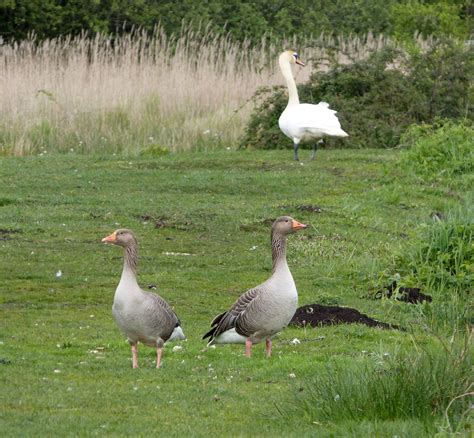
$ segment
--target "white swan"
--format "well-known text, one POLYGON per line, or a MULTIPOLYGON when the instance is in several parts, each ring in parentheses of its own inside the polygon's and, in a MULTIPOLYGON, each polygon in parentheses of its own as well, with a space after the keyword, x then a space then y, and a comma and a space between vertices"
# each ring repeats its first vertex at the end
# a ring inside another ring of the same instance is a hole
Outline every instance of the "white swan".
POLYGON ((296 85, 291 68, 291 64, 305 65, 301 60, 296 52, 289 50, 282 53, 279 57, 279 66, 287 84, 289 96, 288 104, 279 119, 279 126, 281 130, 285 135, 293 140, 294 146, 294 159, 299 161, 298 154, 298 148, 301 141, 314 141, 311 159, 314 159, 316 151, 316 140, 322 141, 325 136, 334 137, 347 137, 348 135, 341 127, 340 123, 336 115, 336 111, 329 109, 329 104, 325 102, 321 102, 317 105, 311 104, 300 104, 296 85))

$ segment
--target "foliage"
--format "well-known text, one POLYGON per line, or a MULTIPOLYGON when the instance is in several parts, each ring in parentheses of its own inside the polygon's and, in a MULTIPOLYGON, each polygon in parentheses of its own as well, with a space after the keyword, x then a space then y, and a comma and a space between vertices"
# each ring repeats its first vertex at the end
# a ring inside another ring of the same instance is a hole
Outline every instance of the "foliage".
POLYGON ((393 34, 396 38, 407 41, 411 40, 415 34, 427 35, 439 37, 448 36, 464 39, 468 37, 469 33, 469 25, 468 20, 463 19, 462 12, 467 6, 467 2, 458 2, 457 4, 451 0, 443 0, 430 3, 425 1, 415 0, 411 0, 401 3, 393 3, 391 6, 391 19, 393 26, 393 34))
POLYGON ((317 374, 309 380, 305 393, 299 399, 298 407, 302 409, 308 417, 319 422, 351 420, 352 421, 381 421, 416 418, 424 424, 425 432, 437 431, 467 433, 469 429, 467 414, 470 408, 469 393, 471 389, 471 363, 469 351, 469 338, 463 339, 457 336, 455 342, 445 343, 430 351, 420 345, 416 345, 418 352, 399 352, 393 356, 389 353, 372 354, 369 358, 368 362, 353 369, 332 364, 327 367, 326 373, 317 374))
MULTIPOLYGON (((31 31, 36 32, 41 39, 67 34, 106 32, 127 32, 134 26, 140 26, 150 30, 159 22, 168 34, 177 33, 184 21, 194 27, 208 26, 215 32, 223 34, 228 32, 238 41, 249 40, 258 43, 265 33, 273 33, 276 37, 318 33, 322 31, 350 33, 384 32, 390 25, 389 20, 390 12, 386 1, 355 0, 349 3, 345 0, 329 2, 321 0, 310 2, 306 0, 296 0, 290 4, 268 0, 258 2, 234 0, 212 0, 205 2, 197 2, 193 0, 166 0, 158 2, 143 0, 115 0, 97 1, 93 0, 61 2, 53 0, 18 0, 3 2, 0 9, 4 18, 0 25, 3 38, 23 39, 31 31)), ((395 4, 396 0, 388 0, 388 4, 395 4)))
MULTIPOLYGON (((331 107, 336 110, 343 129, 350 134, 348 139, 328 141, 334 146, 359 148, 366 147, 393 147, 398 145, 402 134, 409 125, 420 122, 430 122, 437 117, 457 119, 465 116, 472 118, 472 89, 470 80, 474 67, 474 54, 463 45, 450 40, 436 42, 426 53, 416 49, 410 56, 396 49, 388 47, 364 60, 347 65, 334 64, 328 72, 314 72, 308 82, 298 87, 301 102, 314 103, 321 101, 329 102, 331 107)), ((277 121, 287 102, 286 93, 281 89, 276 89, 256 107, 241 143, 241 147, 268 148, 292 147, 291 141, 278 130, 277 121)))
POLYGON ((439 121, 433 125, 413 125, 402 135, 401 142, 408 149, 402 154, 401 164, 426 180, 433 180, 437 178, 451 178, 457 175, 474 173, 474 129, 464 124, 455 124, 449 121, 444 124, 439 121))
POLYGON ((192 0, 163 0, 159 1, 143 0, 91 0, 79 1, 35 0, 3 0, 0 4, 0 22, 1 36, 7 40, 22 40, 31 32, 35 32, 39 39, 52 38, 67 34, 76 35, 84 32, 90 35, 100 32, 119 34, 130 31, 134 27, 141 27, 150 31, 159 22, 169 35, 178 33, 184 21, 195 29, 205 26, 220 34, 230 34, 235 41, 249 40, 254 44, 259 43, 264 35, 271 40, 278 40, 283 36, 314 35, 323 32, 333 32, 341 34, 365 34, 369 32, 391 34, 393 30, 399 35, 413 35, 413 31, 420 30, 424 33, 447 34, 467 38, 467 17, 462 12, 468 9, 464 1, 450 6, 446 0, 431 2, 417 2, 402 0, 334 0, 329 2, 324 0, 296 0, 289 2, 270 0, 253 1, 229 0, 209 0, 203 3, 192 0))

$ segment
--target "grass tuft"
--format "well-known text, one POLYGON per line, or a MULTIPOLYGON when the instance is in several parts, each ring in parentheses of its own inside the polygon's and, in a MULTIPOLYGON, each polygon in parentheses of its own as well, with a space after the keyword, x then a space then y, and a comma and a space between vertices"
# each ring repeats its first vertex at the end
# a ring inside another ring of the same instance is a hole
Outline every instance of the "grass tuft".
POLYGON ((469 424, 466 418, 470 408, 473 392, 470 374, 472 362, 469 353, 470 336, 466 336, 461 342, 457 338, 448 344, 442 343, 435 349, 422 349, 416 344, 417 352, 391 354, 387 353, 371 355, 365 363, 352 368, 331 362, 324 372, 307 381, 305 394, 299 398, 299 406, 310 418, 322 423, 329 421, 333 422, 352 421, 387 421, 415 419, 423 424, 426 433, 437 429, 447 432, 467 432, 469 424))
POLYGON ((435 217, 431 223, 423 225, 419 235, 415 238, 406 252, 400 254, 396 263, 398 272, 402 275, 402 283, 413 286, 421 286, 426 293, 433 295, 433 303, 426 303, 420 307, 420 312, 424 315, 425 319, 432 328, 442 328, 452 331, 468 323, 472 323, 472 303, 470 298, 474 281, 474 209, 471 204, 448 212, 441 220, 435 217))

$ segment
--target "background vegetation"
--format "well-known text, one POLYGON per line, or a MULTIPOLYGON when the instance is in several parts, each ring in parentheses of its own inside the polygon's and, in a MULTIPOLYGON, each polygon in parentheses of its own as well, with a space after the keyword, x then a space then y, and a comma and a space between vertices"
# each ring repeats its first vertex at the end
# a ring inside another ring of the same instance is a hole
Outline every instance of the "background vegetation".
POLYGON ((231 0, 211 0, 204 2, 189 0, 164 0, 160 1, 134 0, 69 1, 45 0, 3 0, 0 4, 0 22, 1 36, 6 39, 22 40, 33 30, 40 39, 57 37, 66 34, 77 35, 85 32, 91 35, 98 33, 128 33, 134 26, 150 30, 159 22, 168 36, 178 33, 184 22, 196 29, 201 26, 208 27, 215 33, 223 35, 229 33, 234 40, 241 41, 248 40, 258 44, 264 35, 266 39, 279 41, 282 36, 305 35, 318 35, 322 32, 363 35, 372 32, 411 38, 416 31, 426 35, 448 35, 466 39, 470 31, 467 19, 473 12, 472 6, 468 0, 335 0, 330 2, 322 0, 295 0, 291 2, 270 0, 251 1, 231 0))
MULTIPOLYGON (((365 59, 342 65, 335 58, 329 71, 315 71, 308 81, 298 87, 301 101, 309 103, 324 101, 331 103, 331 108, 336 109, 342 126, 351 135, 349 140, 327 140, 327 144, 342 147, 396 147, 400 142, 400 137, 410 125, 421 122, 431 123, 438 118, 458 120, 463 119, 473 120, 474 89, 472 85, 474 70, 474 51, 462 43, 448 40, 434 42, 425 51, 418 48, 407 52, 389 45, 365 59)), ((246 129, 246 133, 241 142, 241 147, 268 148, 293 148, 292 142, 282 135, 276 122, 288 102, 286 87, 269 90, 270 96, 257 106, 246 129)), ((312 60, 317 66, 321 61, 312 60)))
POLYGON ((470 41, 473 8, 467 1, 260 1, 44 1, 2 0, 0 6, 2 80, 0 84, 0 249, 3 258, 0 267, 0 428, 5 436, 148 435, 338 436, 423 437, 472 434, 472 344, 474 261, 473 53, 470 41), (289 262, 299 290, 301 304, 322 303, 354 307, 379 320, 401 326, 405 330, 383 330, 354 325, 285 330, 275 341, 274 358, 266 360, 259 345, 251 361, 243 357, 241 345, 206 348, 199 337, 215 314, 229 306, 242 291, 266 279, 270 273, 269 223, 285 213, 311 225, 289 242, 289 262), (101 237, 122 226, 133 228, 140 241, 140 285, 157 284, 159 292, 175 306, 189 339, 176 350, 167 345, 163 370, 153 369, 154 351, 140 348, 140 370, 131 371, 129 348, 111 318, 110 305, 121 268, 121 249, 100 245, 101 237), (350 137, 333 149, 321 151, 315 161, 294 163, 289 152, 271 149, 290 146, 278 129, 277 118, 287 101, 276 59, 282 48, 296 47, 309 66, 295 71, 301 97, 309 103, 325 99, 336 109, 350 137), (419 287, 434 300, 416 305, 374 295, 396 279, 398 286, 419 287))

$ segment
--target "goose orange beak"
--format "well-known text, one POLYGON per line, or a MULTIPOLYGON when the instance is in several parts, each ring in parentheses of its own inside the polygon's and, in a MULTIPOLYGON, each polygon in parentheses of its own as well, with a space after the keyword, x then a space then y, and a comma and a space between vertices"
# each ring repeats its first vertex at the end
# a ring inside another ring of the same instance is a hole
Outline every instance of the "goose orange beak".
POLYGON ((292 224, 292 228, 293 230, 297 230, 307 228, 307 225, 301 223, 295 220, 293 220, 292 224))
POLYGON ((108 243, 114 243, 116 240, 116 233, 114 232, 108 236, 105 237, 100 241, 104 243, 110 242, 108 243))

